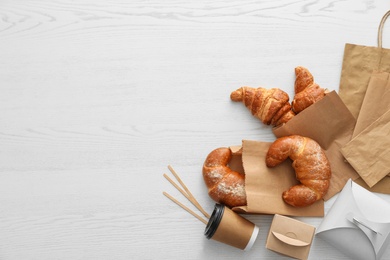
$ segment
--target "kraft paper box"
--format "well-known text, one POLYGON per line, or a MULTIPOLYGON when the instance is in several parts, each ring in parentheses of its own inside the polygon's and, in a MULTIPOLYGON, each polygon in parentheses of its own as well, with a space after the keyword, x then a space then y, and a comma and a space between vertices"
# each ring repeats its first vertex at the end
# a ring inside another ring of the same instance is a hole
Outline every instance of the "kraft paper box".
POLYGON ((307 259, 309 254, 315 231, 315 227, 294 219, 284 216, 276 214, 273 219, 268 235, 266 244, 266 248, 279 253, 292 257, 299 259, 307 259))
POLYGON ((370 260, 379 260, 389 245, 390 241, 390 204, 373 193, 365 189, 351 180, 348 181, 317 230, 317 236, 332 245, 339 250, 353 259, 370 260))
POLYGON ((245 190, 247 198, 247 205, 240 207, 234 207, 233 210, 239 213, 262 214, 277 214, 293 216, 324 216, 324 201, 320 200, 310 206, 299 208, 290 206, 282 200, 282 192, 299 183, 296 178, 295 172, 292 166, 291 160, 287 160, 273 168, 268 168, 265 162, 265 158, 271 143, 258 141, 246 140, 242 140, 242 146, 229 147, 233 152, 233 157, 229 165, 235 171, 245 174, 245 190))

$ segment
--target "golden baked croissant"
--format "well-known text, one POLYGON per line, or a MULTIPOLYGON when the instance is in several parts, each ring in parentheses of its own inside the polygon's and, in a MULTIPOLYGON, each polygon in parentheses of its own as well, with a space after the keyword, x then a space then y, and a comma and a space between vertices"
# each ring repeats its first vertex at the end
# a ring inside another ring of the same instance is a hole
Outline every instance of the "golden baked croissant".
POLYGON ((295 135, 278 138, 270 147, 266 156, 266 165, 269 167, 273 167, 279 164, 288 158, 288 157, 293 160, 292 166, 295 170, 296 178, 302 183, 291 187, 288 191, 283 192, 282 196, 285 202, 296 207, 304 207, 312 204, 318 200, 322 199, 327 192, 330 184, 331 170, 329 162, 325 154, 319 144, 310 138, 295 135))
POLYGON ((286 122, 292 118, 295 114, 291 109, 291 105, 289 102, 289 98, 288 94, 280 89, 276 88, 267 89, 263 88, 242 87, 232 92, 230 96, 233 101, 242 101, 255 117, 259 118, 262 122, 268 125, 278 126, 286 122))
POLYGON ((292 110, 297 114, 308 107, 321 99, 325 96, 325 89, 321 88, 318 84, 315 83, 312 74, 305 67, 299 66, 295 68, 296 79, 294 87, 295 93, 294 98, 292 102, 292 110))
POLYGON ((295 94, 296 94, 302 91, 307 87, 313 84, 314 83, 314 79, 313 75, 309 72, 309 70, 304 67, 300 66, 299 66, 295 68, 295 73, 296 77, 294 86, 294 90, 295 94))
POLYGON ((217 148, 208 155, 203 166, 203 177, 208 190, 209 196, 215 201, 223 204, 229 207, 242 206, 246 205, 245 180, 244 175, 232 170, 227 166, 231 159, 232 153, 229 148, 217 148))

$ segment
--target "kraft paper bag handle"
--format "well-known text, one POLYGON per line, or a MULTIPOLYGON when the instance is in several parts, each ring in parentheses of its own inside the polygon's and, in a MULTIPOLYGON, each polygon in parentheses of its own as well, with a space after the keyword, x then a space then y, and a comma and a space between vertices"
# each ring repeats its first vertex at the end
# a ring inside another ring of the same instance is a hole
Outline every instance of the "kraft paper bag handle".
POLYGON ((390 9, 382 18, 380 24, 379 23, 378 34, 378 47, 381 48, 382 48, 382 44, 383 28, 385 23, 387 19, 390 15, 390 9))
POLYGON ((387 19, 390 15, 390 10, 386 12, 382 18, 381 21, 379 25, 378 32, 378 47, 380 50, 382 54, 379 59, 378 68, 378 70, 379 72, 382 64, 383 52, 382 44, 383 28, 385 23, 387 19))

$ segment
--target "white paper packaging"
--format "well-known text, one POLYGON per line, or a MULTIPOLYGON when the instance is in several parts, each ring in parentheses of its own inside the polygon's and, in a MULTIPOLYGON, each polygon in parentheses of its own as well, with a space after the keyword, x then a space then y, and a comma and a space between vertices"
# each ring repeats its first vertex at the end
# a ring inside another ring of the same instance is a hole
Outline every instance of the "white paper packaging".
POLYGON ((318 228, 316 234, 323 239, 353 259, 369 260, 371 259, 376 260, 380 259, 390 242, 390 204, 379 197, 350 180, 349 180, 341 192, 330 210, 318 228))

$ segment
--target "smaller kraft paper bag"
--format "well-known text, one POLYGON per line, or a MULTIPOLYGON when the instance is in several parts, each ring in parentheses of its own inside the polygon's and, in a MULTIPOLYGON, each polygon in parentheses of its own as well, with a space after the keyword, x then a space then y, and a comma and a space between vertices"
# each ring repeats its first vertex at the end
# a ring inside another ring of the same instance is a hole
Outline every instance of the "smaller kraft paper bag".
MULTIPOLYGON (((368 186, 372 187, 384 178, 387 183, 390 178, 386 176, 390 173, 390 126, 390 109, 348 143, 340 150, 348 161, 355 169, 368 186)), ((383 189, 384 192, 390 193, 390 186, 388 186, 383 189)))
POLYGON ((299 208, 290 206, 282 200, 282 193, 290 187, 299 183, 296 179, 295 172, 291 165, 291 161, 287 160, 276 167, 272 168, 268 168, 265 162, 265 158, 269 148, 272 143, 258 141, 242 140, 242 150, 237 147, 230 148, 234 154, 232 161, 228 164, 232 169, 245 174, 245 188, 247 200, 247 206, 235 207, 232 210, 239 213, 260 214, 277 214, 293 216, 324 216, 324 201, 320 200, 310 206, 299 208), (238 151, 242 151, 241 155, 238 151))
POLYGON ((364 181, 360 179, 354 180, 358 183, 371 191, 390 194, 390 162, 390 158, 387 156, 390 152, 388 135, 390 127, 389 119, 384 115, 390 108, 390 73, 384 72, 373 73, 370 80, 353 134, 353 139, 342 148, 342 153, 355 169, 364 181))
POLYGON ((342 64, 342 68, 340 80, 339 93, 341 98, 351 112, 354 117, 357 118, 361 109, 361 106, 365 95, 370 77, 373 71, 385 71, 390 72, 390 49, 382 48, 382 37, 383 27, 386 20, 390 14, 389 10, 383 17, 380 23, 378 31, 378 47, 359 45, 347 43, 344 49, 344 54, 342 64))
POLYGON ((311 138, 317 142, 323 149, 330 163, 332 175, 328 192, 324 198, 326 201, 339 192, 350 178, 354 180, 360 177, 352 166, 346 161, 340 150, 340 148, 350 141, 356 121, 348 109, 334 90, 323 98, 298 114, 282 126, 274 128, 273 131, 276 137, 286 136, 295 134, 311 138))

